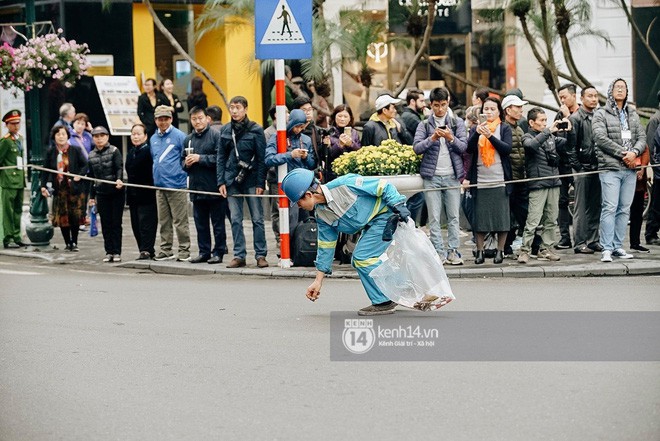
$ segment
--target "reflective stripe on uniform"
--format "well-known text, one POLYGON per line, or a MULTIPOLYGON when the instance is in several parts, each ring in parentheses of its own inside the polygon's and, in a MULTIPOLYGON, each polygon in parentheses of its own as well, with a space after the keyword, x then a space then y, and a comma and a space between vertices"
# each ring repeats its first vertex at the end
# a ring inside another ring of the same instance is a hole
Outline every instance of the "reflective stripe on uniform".
POLYGON ((377 257, 373 257, 375 258, 371 258, 363 260, 353 260, 353 266, 357 268, 369 267, 370 266, 374 265, 379 262, 380 259, 377 257))
POLYGON ((330 249, 334 249, 336 247, 337 241, 324 241, 318 240, 318 248, 330 249))

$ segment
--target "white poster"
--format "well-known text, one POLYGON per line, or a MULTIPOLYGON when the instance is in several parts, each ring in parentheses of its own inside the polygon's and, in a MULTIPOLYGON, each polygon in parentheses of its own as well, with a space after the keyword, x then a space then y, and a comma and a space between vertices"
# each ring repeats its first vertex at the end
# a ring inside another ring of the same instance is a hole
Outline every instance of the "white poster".
MULTIPOLYGON (((21 118, 20 133, 24 140, 26 137, 26 122, 25 99, 24 92, 18 89, 8 90, 0 88, 0 118, 11 110, 16 109, 20 111, 22 115, 21 118)), ((4 136, 7 132, 7 127, 0 119, 1 129, 0 136, 4 136)))
POLYGON ((137 113, 137 103, 140 93, 135 76, 94 76, 94 78, 105 115, 109 126, 108 128, 111 134, 117 136, 123 135, 128 136, 133 125, 140 122, 137 113))

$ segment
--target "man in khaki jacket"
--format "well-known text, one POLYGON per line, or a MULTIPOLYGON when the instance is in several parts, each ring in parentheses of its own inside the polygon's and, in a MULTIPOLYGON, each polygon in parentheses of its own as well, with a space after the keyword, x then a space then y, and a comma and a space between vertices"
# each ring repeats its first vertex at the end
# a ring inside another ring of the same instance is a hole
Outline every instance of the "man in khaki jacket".
POLYGON ((21 240, 20 223, 22 211, 25 182, 23 164, 23 141, 19 134, 21 114, 20 110, 12 110, 3 116, 2 120, 8 128, 8 132, 0 141, 0 167, 14 167, 0 170, 0 186, 2 194, 3 227, 4 231, 3 244, 4 248, 13 248, 24 246, 21 240))

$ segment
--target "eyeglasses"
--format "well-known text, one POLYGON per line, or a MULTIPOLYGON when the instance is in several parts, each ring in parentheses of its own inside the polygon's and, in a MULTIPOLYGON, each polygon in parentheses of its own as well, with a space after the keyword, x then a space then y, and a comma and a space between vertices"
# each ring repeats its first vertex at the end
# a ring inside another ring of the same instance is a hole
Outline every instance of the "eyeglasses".
POLYGON ((613 90, 621 90, 625 91, 627 88, 628 87, 624 86, 618 85, 620 86, 614 86, 613 90))

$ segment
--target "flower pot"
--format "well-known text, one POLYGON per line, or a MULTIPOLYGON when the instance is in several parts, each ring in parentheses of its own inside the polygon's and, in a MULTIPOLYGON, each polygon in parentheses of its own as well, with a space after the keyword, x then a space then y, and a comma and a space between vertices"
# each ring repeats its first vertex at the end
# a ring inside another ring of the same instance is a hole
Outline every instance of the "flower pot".
POLYGON ((420 175, 416 174, 414 175, 406 175, 384 176, 377 176, 380 178, 387 180, 391 184, 395 186, 398 192, 406 196, 410 196, 414 194, 423 188, 423 180, 420 175))

